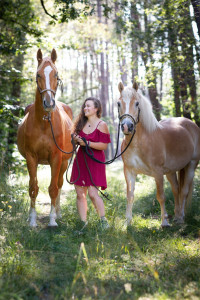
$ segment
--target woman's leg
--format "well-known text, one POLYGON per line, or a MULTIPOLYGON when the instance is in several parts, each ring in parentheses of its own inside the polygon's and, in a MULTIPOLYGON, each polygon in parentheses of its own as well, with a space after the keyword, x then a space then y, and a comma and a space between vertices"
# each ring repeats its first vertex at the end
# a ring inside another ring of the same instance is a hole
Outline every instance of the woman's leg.
POLYGON ((88 193, 90 198, 100 217, 104 217, 105 215, 105 210, 103 201, 101 197, 99 196, 98 191, 95 186, 89 186, 88 189, 88 193))
POLYGON ((87 216, 87 201, 86 197, 87 193, 87 188, 89 187, 84 187, 76 185, 75 184, 75 188, 77 195, 77 207, 80 218, 82 221, 86 222, 87 216))

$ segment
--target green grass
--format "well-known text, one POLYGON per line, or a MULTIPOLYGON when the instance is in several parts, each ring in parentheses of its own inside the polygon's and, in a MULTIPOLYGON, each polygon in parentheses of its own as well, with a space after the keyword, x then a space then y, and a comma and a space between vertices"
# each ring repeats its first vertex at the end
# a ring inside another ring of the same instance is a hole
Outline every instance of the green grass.
MULTIPOLYGON (((76 207, 76 196, 73 189, 62 195, 62 220, 58 221, 58 228, 48 229, 48 216, 44 214, 45 208, 38 204, 38 227, 34 229, 29 228, 27 220, 29 207, 28 188, 28 177, 6 179, 1 173, 0 212, 1 221, 0 231, 0 299, 53 299, 141 299, 200 299, 200 188, 199 184, 200 170, 196 172, 192 205, 183 226, 174 225, 171 218, 172 227, 165 229, 160 228, 160 208, 155 197, 155 185, 153 179, 149 177, 141 176, 137 178, 135 201, 133 208, 133 224, 127 228, 125 223, 126 189, 122 171, 122 164, 121 162, 108 167, 108 192, 112 201, 105 200, 106 212, 111 228, 104 234, 98 226, 98 218, 90 202, 88 214, 89 227, 86 235, 79 237, 74 235, 78 219, 76 207)), ((167 212, 172 216, 174 208, 172 193, 166 181, 165 186, 167 212)), ((48 176, 39 184, 42 195, 47 194, 48 176)))

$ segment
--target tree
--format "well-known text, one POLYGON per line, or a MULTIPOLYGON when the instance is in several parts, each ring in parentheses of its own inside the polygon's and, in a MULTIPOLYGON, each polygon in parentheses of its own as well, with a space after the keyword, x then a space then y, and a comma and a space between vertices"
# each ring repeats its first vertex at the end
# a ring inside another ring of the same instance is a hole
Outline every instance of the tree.
POLYGON ((5 158, 7 164, 12 163, 12 154, 14 146, 16 142, 17 120, 21 113, 20 106, 20 99, 21 85, 24 81, 22 73, 24 59, 23 58, 25 52, 29 45, 26 39, 27 34, 32 35, 38 39, 41 35, 41 31, 37 29, 35 15, 34 17, 33 9, 29 1, 23 0, 16 1, 12 0, 2 0, 0 10, 0 24, 1 32, 0 43, 1 41, 0 54, 1 65, 0 74, 0 117, 3 122, 1 122, 1 128, 2 130, 0 136, 2 142, 0 145, 1 159, 5 158))

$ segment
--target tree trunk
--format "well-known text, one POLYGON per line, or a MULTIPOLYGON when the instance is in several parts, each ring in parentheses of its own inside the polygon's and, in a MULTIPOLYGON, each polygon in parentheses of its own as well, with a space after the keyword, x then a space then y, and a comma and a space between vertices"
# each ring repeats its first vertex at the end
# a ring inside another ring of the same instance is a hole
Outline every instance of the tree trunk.
POLYGON ((131 19, 132 27, 130 39, 131 39, 131 51, 132 59, 131 70, 132 82, 136 81, 135 80, 135 77, 138 76, 138 50, 137 52, 138 42, 136 37, 134 34, 135 30, 137 33, 140 29, 139 19, 136 4, 133 2, 131 2, 131 19))
POLYGON ((200 38, 200 0, 191 0, 192 5, 194 10, 194 14, 195 20, 197 25, 199 38, 200 38))
POLYGON ((171 15, 170 11, 169 2, 165 0, 164 8, 165 6, 166 13, 166 17, 168 21, 167 31, 168 35, 169 53, 171 64, 172 77, 173 81, 174 95, 175 113, 176 118, 181 116, 180 91, 179 80, 180 68, 179 63, 177 57, 179 53, 178 49, 177 40, 177 29, 175 25, 174 27, 174 23, 171 19, 171 15))
POLYGON ((189 88, 189 93, 191 98, 191 102, 189 101, 188 96, 184 95, 187 98, 184 101, 183 111, 185 116, 191 119, 191 111, 193 112, 195 121, 199 126, 200 122, 200 118, 198 112, 197 100, 197 96, 195 76, 194 67, 195 63, 194 60, 193 45, 195 44, 195 40, 192 27, 192 21, 190 17, 190 15, 189 6, 187 1, 185 1, 183 8, 180 13, 181 16, 184 21, 181 27, 180 39, 181 43, 183 56, 185 59, 182 67, 184 74, 183 76, 185 80, 185 94, 187 94, 187 85, 189 88))

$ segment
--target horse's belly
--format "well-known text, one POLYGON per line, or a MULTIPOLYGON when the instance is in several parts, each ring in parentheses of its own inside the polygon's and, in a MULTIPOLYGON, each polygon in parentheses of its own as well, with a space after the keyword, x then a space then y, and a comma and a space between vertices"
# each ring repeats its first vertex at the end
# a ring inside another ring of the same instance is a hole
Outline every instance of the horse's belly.
POLYGON ((50 164, 49 161, 44 159, 43 161, 43 159, 39 159, 38 164, 45 165, 49 165, 50 164))

